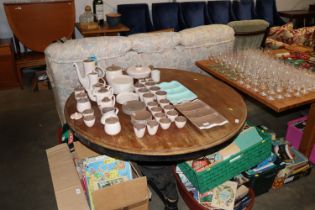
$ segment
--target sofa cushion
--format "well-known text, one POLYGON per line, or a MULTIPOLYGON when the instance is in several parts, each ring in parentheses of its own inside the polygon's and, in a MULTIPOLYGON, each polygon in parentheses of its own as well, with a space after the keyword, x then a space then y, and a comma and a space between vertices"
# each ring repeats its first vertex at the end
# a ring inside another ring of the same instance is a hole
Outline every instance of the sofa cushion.
POLYGON ((129 40, 131 41, 132 45, 132 50, 133 50, 139 53, 154 52, 160 52, 166 49, 173 48, 177 45, 178 45, 180 41, 180 37, 178 33, 174 32, 161 32, 157 33, 147 33, 137 34, 129 36, 129 40))
POLYGON ((211 25, 201 26, 194 28, 186 29, 179 32, 180 38, 180 44, 187 48, 191 48, 211 45, 230 42, 234 40, 234 30, 230 27, 226 25, 220 24, 213 24, 211 25))
POLYGON ((281 36, 283 32, 289 30, 293 30, 293 23, 291 22, 289 22, 281 26, 279 26, 271 27, 269 31, 268 37, 270 38, 277 39, 277 37, 281 36))
POLYGON ((305 46, 314 46, 313 34, 315 30, 315 26, 299 28, 297 29, 293 29, 293 23, 289 23, 285 25, 280 27, 272 27, 269 34, 268 39, 268 40, 272 45, 272 40, 274 40, 278 42, 282 42, 286 44, 293 44, 305 46))
POLYGON ((132 46, 131 41, 127 37, 117 36, 105 36, 101 37, 95 37, 80 39, 73 40, 69 40, 64 43, 55 43, 50 45, 45 51, 46 57, 48 57, 53 61, 57 63, 67 63, 80 62, 85 59, 91 56, 96 55, 98 60, 105 59, 122 56, 126 54, 126 52, 130 50, 132 46), (63 50, 65 49, 72 49, 70 50, 63 50))

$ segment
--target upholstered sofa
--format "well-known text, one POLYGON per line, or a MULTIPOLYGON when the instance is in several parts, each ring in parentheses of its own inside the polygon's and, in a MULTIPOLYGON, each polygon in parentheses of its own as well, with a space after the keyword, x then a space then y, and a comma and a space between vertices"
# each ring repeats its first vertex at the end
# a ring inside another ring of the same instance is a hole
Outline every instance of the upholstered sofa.
POLYGON ((117 36, 112 38, 108 36, 78 39, 66 41, 65 43, 55 43, 50 45, 45 51, 48 75, 51 82, 56 103, 57 110, 62 124, 65 122, 63 111, 65 102, 76 86, 79 85, 77 74, 72 63, 77 63, 81 71, 83 71, 83 60, 91 56, 95 56, 100 67, 105 68, 113 64, 121 66, 125 68, 134 65, 152 65, 156 67, 172 68, 201 73, 204 73, 194 65, 194 61, 202 59, 206 59, 212 53, 217 53, 221 51, 230 51, 233 49, 234 35, 233 29, 227 25, 213 24, 184 30, 179 32, 146 33, 133 35, 126 37, 117 36))

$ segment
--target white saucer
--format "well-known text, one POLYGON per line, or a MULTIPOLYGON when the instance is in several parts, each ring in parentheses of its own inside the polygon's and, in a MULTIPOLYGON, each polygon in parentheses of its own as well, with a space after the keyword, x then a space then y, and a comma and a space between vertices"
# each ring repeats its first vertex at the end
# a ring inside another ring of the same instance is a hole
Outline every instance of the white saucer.
POLYGON ((150 74, 151 73, 151 69, 149 67, 145 67, 141 66, 141 67, 134 66, 127 68, 127 74, 136 79, 138 79, 147 78, 150 74))

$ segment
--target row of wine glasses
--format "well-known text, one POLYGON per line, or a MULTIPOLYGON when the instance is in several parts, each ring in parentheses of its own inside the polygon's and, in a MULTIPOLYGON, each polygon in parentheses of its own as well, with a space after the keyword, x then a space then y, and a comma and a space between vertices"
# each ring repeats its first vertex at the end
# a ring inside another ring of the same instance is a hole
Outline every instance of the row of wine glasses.
POLYGON ((313 91, 315 91, 315 73, 307 69, 298 68, 275 59, 267 53, 260 50, 252 49, 247 50, 230 52, 232 51, 219 52, 209 55, 209 58, 214 64, 213 68, 230 79, 235 81, 241 85, 265 97, 269 100, 279 100, 292 97, 298 97, 313 91))

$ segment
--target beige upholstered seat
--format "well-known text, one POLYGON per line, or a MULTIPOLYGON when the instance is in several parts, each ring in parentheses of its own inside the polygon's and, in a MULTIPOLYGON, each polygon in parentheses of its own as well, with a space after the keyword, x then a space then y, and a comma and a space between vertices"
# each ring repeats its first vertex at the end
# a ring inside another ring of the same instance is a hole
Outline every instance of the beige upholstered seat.
POLYGON ((249 20, 233 21, 227 24, 230 26, 234 29, 235 33, 235 37, 234 48, 236 50, 242 50, 252 48, 260 48, 264 43, 265 38, 267 30, 269 26, 269 24, 267 21, 259 19, 255 19, 253 20, 249 20))

